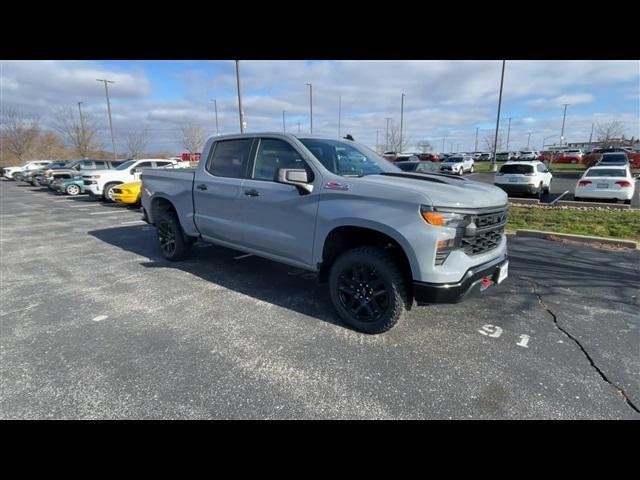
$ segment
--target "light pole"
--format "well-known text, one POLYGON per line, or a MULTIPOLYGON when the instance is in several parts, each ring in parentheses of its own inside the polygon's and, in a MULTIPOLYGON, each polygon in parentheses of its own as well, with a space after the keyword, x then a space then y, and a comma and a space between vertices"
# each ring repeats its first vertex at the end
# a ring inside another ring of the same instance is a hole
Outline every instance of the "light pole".
POLYGON ((399 146, 399 150, 402 151, 403 149, 402 143, 403 129, 403 113, 404 97, 407 95, 403 92, 401 96, 401 114, 400 131, 399 146))
POLYGON ((215 120, 216 124, 216 135, 219 135, 218 115, 217 107, 217 103, 216 99, 214 99, 211 100, 214 104, 215 120))
POLYGON ((527 150, 529 150, 530 144, 531 132, 529 132, 528 135, 527 150))
POLYGON ((556 136, 554 135, 550 135, 552 136, 544 137, 543 140, 542 144, 542 148, 544 151, 545 144, 547 139, 553 138, 556 136))
POLYGON ((594 127, 594 123, 592 123, 592 127, 590 136, 589 145, 589 150, 591 150, 592 146, 592 140, 594 127))
POLYGON ((379 139, 378 141, 379 135, 379 130, 376 130, 376 152, 379 153, 379 139))
POLYGON ((571 104, 563 104, 564 108, 563 120, 561 129, 560 142, 560 146, 561 148, 564 141, 564 129, 565 125, 566 115, 567 106, 571 104))
POLYGON ((338 138, 340 138, 341 132, 341 96, 339 96, 339 103, 338 122, 338 138))
POLYGON ((453 150, 453 143, 450 143, 450 153, 454 153, 453 150))
POLYGON ((495 160, 497 143, 499 127, 501 105, 503 86, 504 75, 506 60, 503 60, 500 87, 499 99, 497 115, 496 128, 493 149, 491 163, 491 171, 497 171, 497 165, 495 160))
POLYGON ((510 131, 510 127, 512 118, 510 116, 508 119, 508 128, 506 144, 506 150, 509 151, 509 147, 510 131))
POLYGON ((115 143, 112 121, 110 103, 108 87, 107 83, 114 83, 116 82, 105 79, 96 79, 96 80, 104 83, 107 102, 108 109, 108 113, 110 129, 114 159, 117 160, 117 157, 115 143))
POLYGON ((240 129, 241 133, 244 133, 245 124, 244 119, 244 115, 242 106, 241 95, 240 77, 239 68, 239 60, 235 60, 236 71, 237 83, 237 87, 238 103, 239 113, 240 129))
POLYGON ((282 114, 283 126, 283 133, 286 133, 286 127, 285 116, 286 112, 284 109, 282 114))
POLYGON ((443 136, 442 152, 444 155, 445 146, 446 134, 445 136, 443 136))
POLYGON ((310 132, 312 135, 313 131, 313 119, 312 100, 312 85, 311 83, 307 83, 305 84, 309 86, 309 95, 310 115, 310 132))
POLYGON ((389 151, 390 147, 389 142, 389 121, 392 119, 389 117, 385 117, 386 123, 386 145, 385 150, 388 151, 389 151))
POLYGON ((474 148, 474 153, 478 151, 478 133, 479 129, 477 127, 476 129, 475 141, 474 148))
POLYGON ((84 103, 80 101, 81 102, 77 102, 78 104, 79 115, 80 123, 80 130, 81 140, 83 143, 83 147, 84 147, 86 136, 84 125, 82 111, 80 106, 84 103))

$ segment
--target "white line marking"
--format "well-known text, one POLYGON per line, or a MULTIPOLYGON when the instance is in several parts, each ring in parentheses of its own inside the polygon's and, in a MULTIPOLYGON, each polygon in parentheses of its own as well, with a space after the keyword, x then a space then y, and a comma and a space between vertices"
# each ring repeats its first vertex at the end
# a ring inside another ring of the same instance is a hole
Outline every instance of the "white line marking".
POLYGON ((108 211, 106 212, 92 212, 88 214, 93 215, 98 215, 103 214, 103 215, 107 214, 111 214, 114 212, 108 211))
POLYGON ((121 225, 129 225, 143 223, 147 223, 142 220, 138 220, 134 221, 122 222, 121 225))
POLYGON ((241 256, 234 257, 234 260, 236 260, 249 257, 254 255, 252 254, 248 253, 250 254, 239 255, 241 256))
POLYGON ((82 205, 69 205, 70 208, 81 208, 93 206, 100 206, 100 204, 86 203, 88 204, 82 205))
POLYGON ((109 317, 106 315, 99 315, 92 319, 92 321, 97 322, 104 320, 109 317))
POLYGON ((518 337, 521 339, 520 342, 517 343, 517 345, 525 348, 528 348, 528 343, 530 339, 530 336, 525 334, 522 334, 518 337))

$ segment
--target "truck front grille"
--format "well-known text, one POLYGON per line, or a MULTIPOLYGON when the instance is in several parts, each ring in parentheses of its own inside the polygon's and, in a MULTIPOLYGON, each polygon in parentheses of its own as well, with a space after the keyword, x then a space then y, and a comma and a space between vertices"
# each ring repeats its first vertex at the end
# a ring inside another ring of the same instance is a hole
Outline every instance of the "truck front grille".
POLYGON ((467 255, 478 255, 489 251, 498 247, 501 241, 508 218, 508 209, 500 211, 477 215, 474 221, 477 228, 477 233, 471 237, 462 237, 460 246, 467 255))
POLYGON ((497 248, 501 241, 504 229, 502 227, 495 230, 490 230, 479 233, 472 237, 462 238, 461 245, 462 250, 468 255, 477 255, 491 250, 497 248))

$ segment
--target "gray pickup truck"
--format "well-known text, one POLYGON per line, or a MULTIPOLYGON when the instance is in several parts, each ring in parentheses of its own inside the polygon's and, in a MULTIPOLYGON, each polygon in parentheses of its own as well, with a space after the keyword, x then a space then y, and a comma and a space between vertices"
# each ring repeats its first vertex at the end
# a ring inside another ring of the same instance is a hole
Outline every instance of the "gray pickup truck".
POLYGON ((142 170, 142 203, 145 221, 156 226, 161 254, 169 260, 178 260, 184 257, 197 239, 249 253, 318 273, 319 283, 328 283, 332 301, 340 317, 355 329, 368 333, 381 333, 394 326, 415 301, 418 305, 441 302, 453 303, 503 281, 508 272, 507 241, 504 231, 508 213, 507 195, 497 187, 449 175, 405 172, 371 150, 353 141, 298 134, 257 133, 213 137, 207 140, 198 168, 174 170, 142 170))

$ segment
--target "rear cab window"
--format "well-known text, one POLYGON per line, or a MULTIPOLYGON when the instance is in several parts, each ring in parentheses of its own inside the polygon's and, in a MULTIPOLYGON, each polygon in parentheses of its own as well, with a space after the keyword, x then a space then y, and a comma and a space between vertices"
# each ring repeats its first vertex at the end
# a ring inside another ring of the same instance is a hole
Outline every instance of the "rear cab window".
POLYGON ((245 178, 254 139, 252 138, 237 139, 218 141, 214 144, 209 160, 206 165, 206 171, 215 176, 234 178, 245 178))

